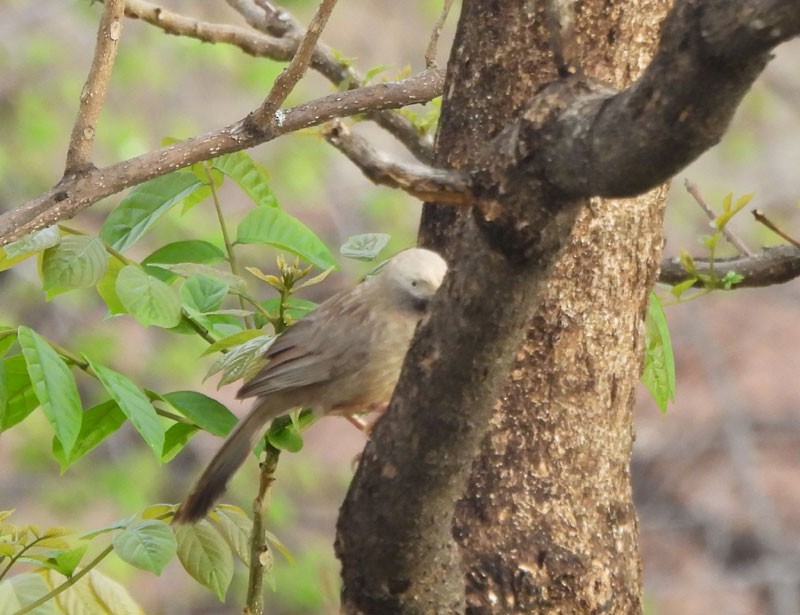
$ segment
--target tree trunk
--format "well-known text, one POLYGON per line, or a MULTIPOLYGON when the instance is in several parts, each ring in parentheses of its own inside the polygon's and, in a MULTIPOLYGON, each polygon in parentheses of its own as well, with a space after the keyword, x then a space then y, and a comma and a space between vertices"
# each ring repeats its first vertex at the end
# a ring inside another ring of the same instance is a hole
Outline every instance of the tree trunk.
MULTIPOLYGON (((643 321, 662 246, 662 209, 667 190, 662 189, 625 201, 594 201, 582 210, 542 293, 540 305, 527 324, 527 335, 518 350, 463 499, 458 505, 454 530, 466 572, 468 613, 635 613, 641 611, 641 577, 637 521, 632 499, 629 466, 633 438, 632 411, 643 353, 643 321)), ((541 84, 557 77, 546 44, 543 10, 531 14, 523 2, 499 10, 491 3, 466 1, 450 61, 436 156, 438 165, 469 169, 475 161, 479 144, 498 132, 541 84)), ((588 75, 622 88, 635 79, 647 63, 669 3, 663 0, 620 3, 597 1, 580 2, 576 25, 580 65, 588 75)), ((421 242, 452 254, 471 219, 444 206, 427 206, 423 216, 421 242)))
MULTIPOLYGON (((633 395, 641 369, 643 318, 660 255, 663 191, 625 201, 577 200, 553 193, 534 167, 493 182, 505 162, 518 154, 491 141, 528 106, 541 86, 559 78, 549 48, 543 3, 465 0, 449 64, 436 155, 437 166, 470 170, 486 178, 487 192, 468 213, 429 205, 422 218, 421 243, 441 249, 453 266, 410 350, 390 410, 377 424, 340 513, 336 549, 342 562, 344 611, 350 613, 593 613, 635 613, 641 611, 641 586, 636 517, 632 506, 629 475, 633 395)), ((589 76, 621 86, 635 78, 648 61, 668 1, 636 0, 624 5, 588 0, 577 4, 578 63, 589 76)))

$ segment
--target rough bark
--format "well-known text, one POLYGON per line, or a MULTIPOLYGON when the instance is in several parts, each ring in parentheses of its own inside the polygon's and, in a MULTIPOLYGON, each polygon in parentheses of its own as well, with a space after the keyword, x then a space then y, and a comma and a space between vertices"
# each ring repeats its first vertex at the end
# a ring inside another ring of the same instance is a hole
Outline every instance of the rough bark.
MULTIPOLYGON (((635 613, 641 611, 641 581, 636 517, 631 498, 629 464, 632 441, 632 404, 641 366, 642 319, 660 255, 663 189, 626 201, 595 201, 583 209, 545 287, 540 305, 527 324, 527 335, 517 352, 469 483, 468 492, 459 505, 454 529, 466 570, 468 611, 474 613, 635 613)), ((537 86, 556 77, 544 43, 541 14, 527 15, 522 7, 498 9, 490 3, 466 2, 449 69, 442 123, 437 142, 437 159, 441 165, 467 169, 481 154, 475 144, 485 143, 528 101, 537 86)), ((622 4, 581 2, 577 22, 582 67, 588 75, 624 88, 647 64, 668 2, 644 1, 622 4)), ((422 242, 456 252, 473 220, 444 208, 427 208, 422 227, 422 242)))
POLYGON ((452 267, 410 350, 390 410, 377 424, 340 514, 336 548, 343 565, 343 611, 350 613, 638 613, 642 611, 637 519, 632 503, 629 471, 634 393, 642 367, 644 314, 661 257, 664 187, 629 200, 587 199, 587 194, 626 195, 660 182, 721 135, 733 106, 717 117, 691 105, 700 95, 696 77, 706 71, 740 97, 767 59, 767 48, 792 35, 796 15, 783 7, 785 28, 745 17, 780 8, 779 2, 744 0, 731 6, 740 41, 726 49, 713 16, 727 5, 715 0, 682 0, 671 14, 653 72, 617 97, 615 92, 637 80, 651 59, 669 0, 512 2, 465 0, 448 67, 434 165, 470 175, 472 208, 425 207, 420 242, 445 252, 452 267), (576 7, 575 21, 562 28, 576 37, 559 48, 554 62, 546 23, 568 6, 576 7), (692 86, 670 99, 671 58, 688 72, 692 86), (683 140, 667 133, 673 116, 683 140), (613 157, 598 144, 613 143, 613 157))

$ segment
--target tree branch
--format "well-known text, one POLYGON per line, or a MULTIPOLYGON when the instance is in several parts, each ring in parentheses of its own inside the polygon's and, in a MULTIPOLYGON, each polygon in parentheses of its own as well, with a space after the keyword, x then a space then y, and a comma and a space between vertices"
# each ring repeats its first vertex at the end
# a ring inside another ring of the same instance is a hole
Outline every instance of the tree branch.
POLYGON ((94 141, 96 126, 103 104, 110 79, 122 30, 125 0, 107 0, 99 24, 94 55, 87 79, 80 94, 80 106, 71 135, 66 158, 66 175, 72 174, 92 166, 91 153, 94 141))
POLYGON ((416 164, 406 164, 390 160, 370 146, 366 140, 351 132, 342 122, 335 120, 332 124, 324 129, 322 133, 326 140, 342 152, 374 183, 402 190, 421 200, 436 201, 442 203, 464 205, 472 203, 471 180, 468 174, 461 171, 437 169, 416 164))
MULTIPOLYGON (((800 276, 800 249, 793 246, 778 246, 764 249, 761 253, 751 256, 741 256, 725 259, 714 258, 714 272, 720 279, 730 271, 744 276, 743 280, 735 285, 732 289, 762 287, 785 283, 800 276)), ((666 284, 675 285, 689 278, 688 274, 681 264, 679 258, 667 258, 661 261, 661 269, 658 281, 666 284)), ((700 273, 710 274, 709 261, 702 259, 694 259, 694 263, 700 273)), ((694 286, 699 288, 703 287, 702 281, 697 281, 694 286)))
POLYGON ((27 202, 15 210, 0 216, 0 245, 5 245, 34 231, 71 217, 101 199, 138 183, 222 154, 249 148, 297 130, 322 124, 336 117, 344 117, 371 110, 390 109, 428 100, 442 89, 442 71, 427 70, 401 81, 376 84, 345 92, 337 93, 279 112, 275 122, 263 128, 245 118, 221 129, 183 141, 101 169, 91 169, 79 174, 64 178, 51 190, 27 202))
POLYGON ((678 0, 662 25, 660 44, 650 65, 633 85, 619 93, 591 85, 585 95, 576 97, 570 80, 554 83, 538 95, 538 100, 562 99, 560 112, 543 117, 542 106, 535 101, 523 118, 496 143, 496 148, 513 146, 518 152, 517 161, 523 173, 530 164, 529 156, 540 150, 544 176, 554 189, 571 196, 625 197, 639 194, 665 181, 720 140, 743 96, 768 62, 772 48, 800 33, 800 0, 678 0))
POLYGON ((277 78, 269 94, 259 110, 253 114, 253 118, 260 123, 272 121, 275 113, 280 107, 305 73, 315 51, 319 38, 337 0, 322 0, 315 14, 290 63, 277 78))
MULTIPOLYGON (((273 36, 285 37, 295 43, 304 36, 304 30, 301 25, 289 12, 272 2, 265 0, 253 0, 263 11, 263 15, 259 16, 252 9, 252 5, 246 0, 227 0, 229 4, 242 14, 251 26, 273 36)), ((418 160, 428 163, 432 158, 432 139, 421 134, 409 120, 396 112, 388 111, 368 112, 367 118, 376 123, 399 140, 418 160)), ((363 85, 365 77, 349 64, 338 59, 336 54, 325 44, 319 42, 312 61, 312 66, 332 82, 347 89, 354 89, 363 85)))
MULTIPOLYGON (((139 18, 171 34, 191 37, 205 42, 230 44, 251 55, 287 62, 294 56, 299 42, 304 36, 305 30, 287 11, 270 2, 260 0, 256 2, 262 13, 258 13, 254 4, 245 0, 228 0, 228 4, 243 16, 250 26, 265 34, 260 34, 235 26, 205 22, 181 15, 144 0, 126 0, 126 14, 133 18, 139 18)), ((421 135, 408 119, 395 112, 384 110, 367 113, 367 118, 376 123, 398 139, 416 157, 423 162, 429 162, 432 158, 432 138, 421 135)), ((318 43, 310 65, 333 83, 354 90, 362 85, 364 77, 350 65, 341 61, 331 49, 322 43, 318 43)), ((441 89, 430 97, 441 95, 441 89)))
POLYGON ((289 61, 296 51, 297 43, 272 37, 243 28, 225 24, 219 24, 202 21, 176 13, 160 6, 144 0, 126 0, 125 13, 131 18, 140 19, 163 30, 167 34, 190 37, 208 43, 224 43, 237 47, 247 54, 259 57, 264 57, 280 61, 289 61))

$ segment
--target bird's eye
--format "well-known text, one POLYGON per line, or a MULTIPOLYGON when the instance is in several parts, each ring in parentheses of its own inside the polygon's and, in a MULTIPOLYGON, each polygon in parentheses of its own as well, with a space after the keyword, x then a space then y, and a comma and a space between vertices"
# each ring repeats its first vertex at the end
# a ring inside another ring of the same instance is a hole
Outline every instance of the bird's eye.
POLYGON ((417 287, 418 285, 418 281, 416 280, 412 280, 411 285, 413 287, 417 287))

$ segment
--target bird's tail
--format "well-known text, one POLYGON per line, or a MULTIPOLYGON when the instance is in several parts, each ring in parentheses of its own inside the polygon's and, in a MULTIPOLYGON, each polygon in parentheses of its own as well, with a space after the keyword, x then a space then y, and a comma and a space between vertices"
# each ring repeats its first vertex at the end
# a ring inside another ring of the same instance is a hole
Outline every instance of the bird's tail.
POLYGON ((195 484, 191 491, 174 515, 173 523, 194 523, 203 518, 226 489, 228 481, 244 462, 262 435, 266 423, 276 415, 263 405, 258 405, 241 421, 235 427, 195 484))

